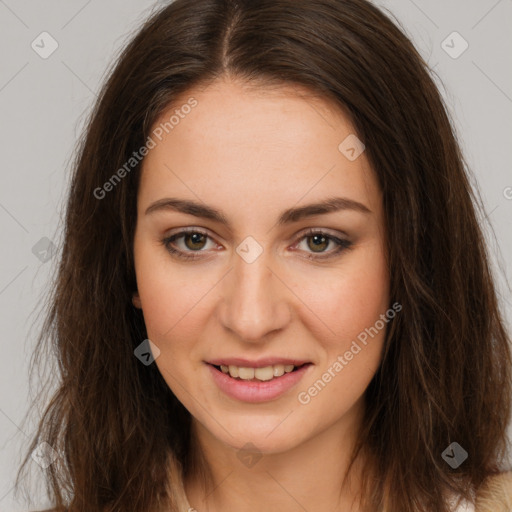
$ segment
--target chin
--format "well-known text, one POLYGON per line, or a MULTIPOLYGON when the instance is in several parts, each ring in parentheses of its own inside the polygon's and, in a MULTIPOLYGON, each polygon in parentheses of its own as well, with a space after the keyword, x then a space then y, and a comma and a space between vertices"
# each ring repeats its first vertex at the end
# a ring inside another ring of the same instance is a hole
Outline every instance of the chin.
POLYGON ((271 417, 258 420, 247 417, 243 418, 238 415, 222 422, 222 426, 209 422, 202 427, 207 429, 212 436, 222 443, 229 446, 235 450, 252 450, 252 445, 256 447, 254 451, 263 454, 275 454, 287 451, 295 447, 306 439, 307 435, 299 425, 287 419, 271 417))

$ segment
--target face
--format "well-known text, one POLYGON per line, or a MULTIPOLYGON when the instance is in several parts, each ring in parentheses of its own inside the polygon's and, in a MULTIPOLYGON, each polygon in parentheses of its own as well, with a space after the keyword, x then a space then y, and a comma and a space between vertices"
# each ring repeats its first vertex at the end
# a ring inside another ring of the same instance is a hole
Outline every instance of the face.
POLYGON ((192 415, 196 426, 212 438, 237 449, 251 441, 262 453, 276 453, 295 447, 342 423, 363 404, 363 393, 379 366, 390 304, 381 194, 364 152, 357 157, 353 127, 343 112, 321 99, 298 95, 299 88, 259 89, 230 81, 218 81, 203 89, 190 90, 154 124, 155 144, 144 159, 137 203, 138 212, 134 248, 138 292, 134 296, 134 304, 142 309, 149 339, 160 351, 155 363, 169 386, 192 415), (162 131, 159 127, 178 111, 179 121, 162 131), (331 198, 331 208, 307 206, 323 203, 331 198), (188 101, 194 108, 181 108, 188 101))

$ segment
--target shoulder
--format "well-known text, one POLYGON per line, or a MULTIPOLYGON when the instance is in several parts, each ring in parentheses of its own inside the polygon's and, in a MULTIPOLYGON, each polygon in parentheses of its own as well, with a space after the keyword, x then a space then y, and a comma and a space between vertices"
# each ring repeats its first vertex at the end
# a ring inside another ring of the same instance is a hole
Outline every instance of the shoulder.
POLYGON ((483 483, 477 492, 476 501, 475 512, 510 512, 512 509, 512 471, 508 471, 490 476, 483 483))

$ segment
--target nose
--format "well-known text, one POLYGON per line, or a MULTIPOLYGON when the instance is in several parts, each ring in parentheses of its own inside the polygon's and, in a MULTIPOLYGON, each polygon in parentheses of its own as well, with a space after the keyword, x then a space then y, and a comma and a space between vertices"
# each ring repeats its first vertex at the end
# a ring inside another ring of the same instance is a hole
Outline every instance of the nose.
POLYGON ((283 282, 283 280, 272 271, 269 265, 269 260, 265 251, 254 261, 250 264, 237 254, 234 255, 233 269, 224 280, 222 291, 222 299, 219 304, 219 318, 225 329, 232 332, 241 340, 254 343, 261 342, 267 339, 269 334, 283 329, 289 324, 291 317, 291 304, 290 297, 292 293, 283 282))

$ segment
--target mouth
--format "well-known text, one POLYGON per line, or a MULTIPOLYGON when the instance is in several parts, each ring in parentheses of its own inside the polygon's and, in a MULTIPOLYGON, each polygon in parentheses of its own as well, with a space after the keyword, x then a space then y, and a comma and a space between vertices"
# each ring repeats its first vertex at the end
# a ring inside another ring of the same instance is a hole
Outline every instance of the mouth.
POLYGON ((253 382, 265 382, 278 379, 284 375, 295 372, 304 366, 311 365, 311 363, 287 364, 281 364, 269 365, 261 367, 242 366, 221 364, 219 365, 209 363, 218 371, 223 373, 235 380, 253 382))
POLYGON ((234 399, 245 402, 255 403, 276 400, 288 394, 311 371, 314 363, 296 360, 289 360, 265 359, 257 362, 239 359, 224 360, 205 362, 213 381, 221 392, 234 399))

